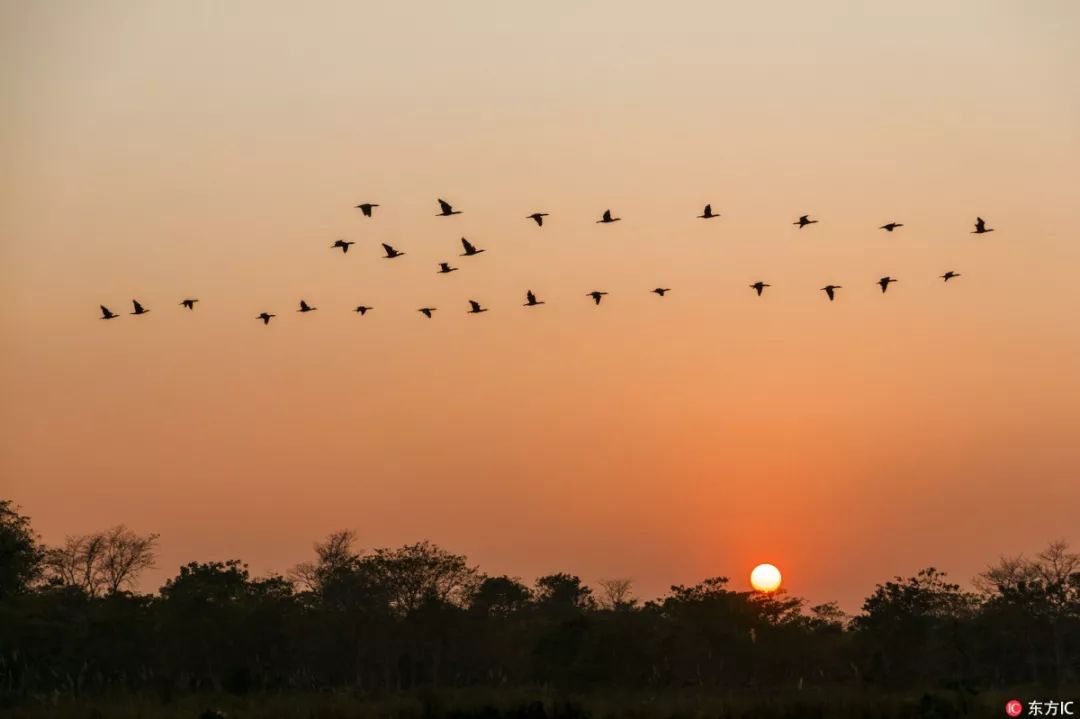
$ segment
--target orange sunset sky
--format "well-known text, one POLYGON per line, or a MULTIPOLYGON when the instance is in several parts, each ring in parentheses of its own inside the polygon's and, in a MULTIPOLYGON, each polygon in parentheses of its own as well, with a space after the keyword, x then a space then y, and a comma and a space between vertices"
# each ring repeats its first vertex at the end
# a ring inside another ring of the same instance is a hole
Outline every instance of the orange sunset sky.
POLYGON ((1080 543, 1080 311, 1078 212, 1080 196, 1080 6, 1072 2, 594 2, 512 3, 13 1, 0 3, 0 286, 0 391, 0 495, 18 501, 47 542, 119 523, 162 534, 158 567, 143 578, 149 591, 189 560, 246 559, 254 572, 287 571, 327 532, 351 526, 367 548, 430 539, 497 573, 633 577, 640 597, 721 574, 743 589, 754 563, 777 563, 791 592, 854 610, 877 582, 933 564, 965 583, 1000 553, 1035 552, 1055 538, 1080 543), (460 259, 461 235, 488 252, 460 259), (437 196, 465 213, 435 218, 437 196), (593 222, 609 206, 624 221, 606 227, 593 222), (382 241, 408 253, 395 261, 380 259, 382 241), (369 221, 352 207, 363 200, 381 204, 369 221), (541 230, 523 217, 538 209, 552 214, 541 230), (339 236, 357 243, 346 256, 328 247, 339 236), (101 302, 124 315, 111 323, 97 319, 101 302), (491 312, 467 317, 467 298, 479 299, 491 312), (831 304, 818 289, 831 282, 845 287, 831 304), (799 231, 790 222, 807 212, 821 222, 799 231), (886 273, 900 280, 883 296, 874 283, 886 273), (134 297, 152 310, 146 317, 127 316, 134 297), (773 285, 760 299, 746 286, 759 278, 773 285), (997 231, 969 235, 977 214, 997 231), (305 316, 293 312, 300 297, 321 309, 305 316), (596 288, 610 293, 597 308, 583 294, 596 288), (548 304, 521 308, 528 287, 548 304), (192 314, 176 306, 185 295, 202 300, 192 314), (253 318, 263 309, 280 315, 267 328, 253 318), (451 260, 461 271, 438 277, 438 261, 451 260), (875 228, 893 219, 906 225, 891 235, 875 228), (414 311, 425 304, 440 308, 430 322, 414 311), (696 220, 707 201, 722 218, 696 220), (360 302, 377 308, 363 318, 349 311, 360 302), (963 274, 946 286, 937 277, 949 269, 963 274))

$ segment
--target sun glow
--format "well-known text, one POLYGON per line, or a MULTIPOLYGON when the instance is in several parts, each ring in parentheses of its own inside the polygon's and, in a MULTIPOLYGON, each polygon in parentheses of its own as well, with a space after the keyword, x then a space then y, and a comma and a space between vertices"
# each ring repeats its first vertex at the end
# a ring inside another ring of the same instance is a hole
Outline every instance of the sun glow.
POLYGON ((753 588, 758 591, 767 593, 775 591, 781 586, 782 576, 777 567, 771 564, 766 563, 756 566, 752 571, 750 577, 750 581, 753 588))

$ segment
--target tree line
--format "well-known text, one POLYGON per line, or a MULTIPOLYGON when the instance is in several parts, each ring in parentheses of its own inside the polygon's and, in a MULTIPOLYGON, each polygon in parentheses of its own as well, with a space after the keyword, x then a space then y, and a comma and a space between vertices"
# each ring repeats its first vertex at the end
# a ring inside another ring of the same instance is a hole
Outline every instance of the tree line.
POLYGON ((652 687, 657 689, 868 688, 890 691, 929 687, 997 688, 1033 683, 1051 687, 1074 684, 1080 674, 1080 556, 1058 541, 1035 557, 1002 558, 977 577, 970 592, 933 567, 876 585, 855 616, 846 616, 835 603, 813 606, 783 591, 766 594, 731 589, 725 576, 677 587, 656 600, 637 600, 629 579, 611 579, 590 587, 572 573, 553 573, 528 584, 516 577, 487 575, 462 556, 427 542, 361 551, 351 531, 336 532, 317 544, 312 561, 297 566, 287 575, 253 576, 241 561, 190 562, 153 595, 133 591, 139 572, 153 566, 158 535, 142 535, 122 527, 68 539, 58 547, 42 546, 27 517, 10 501, 0 500, 0 701, 7 706, 45 695, 78 697, 127 692, 171 697, 181 693, 346 689, 367 694, 462 687, 550 687, 578 691, 652 687))

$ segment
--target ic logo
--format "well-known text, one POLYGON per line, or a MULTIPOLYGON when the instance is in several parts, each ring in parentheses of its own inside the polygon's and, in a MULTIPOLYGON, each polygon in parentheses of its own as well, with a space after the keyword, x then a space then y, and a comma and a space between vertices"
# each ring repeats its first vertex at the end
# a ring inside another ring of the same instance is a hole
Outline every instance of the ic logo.
POLYGON ((1023 711, 1023 704, 1018 700, 1014 699, 1007 702, 1005 706, 1005 711, 1008 717, 1016 717, 1021 715, 1023 711))

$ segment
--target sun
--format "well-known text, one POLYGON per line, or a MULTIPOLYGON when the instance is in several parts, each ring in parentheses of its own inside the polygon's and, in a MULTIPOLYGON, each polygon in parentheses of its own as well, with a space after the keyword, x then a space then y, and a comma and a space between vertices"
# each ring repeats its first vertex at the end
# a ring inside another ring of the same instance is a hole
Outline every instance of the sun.
POLYGON ((750 577, 750 581, 753 588, 758 591, 767 593, 775 591, 780 587, 782 579, 782 575, 776 566, 767 563, 763 563, 756 566, 752 571, 750 577))

